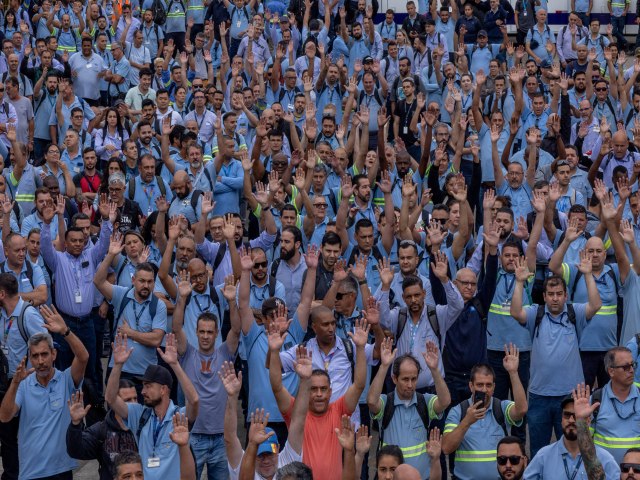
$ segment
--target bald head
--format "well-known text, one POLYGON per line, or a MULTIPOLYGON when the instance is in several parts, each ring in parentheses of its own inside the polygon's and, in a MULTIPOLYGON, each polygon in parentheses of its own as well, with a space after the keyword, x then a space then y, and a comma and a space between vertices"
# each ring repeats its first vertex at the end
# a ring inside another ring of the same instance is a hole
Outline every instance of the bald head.
POLYGON ((185 183, 188 179, 189 178, 187 172, 184 170, 178 170, 174 175, 174 182, 177 183, 185 183))
POLYGON ((626 142, 628 145, 628 138, 626 133, 624 130, 620 130, 613 134, 612 139, 615 142, 626 142))
POLYGON ((419 472, 416 468, 407 464, 400 464, 396 469, 393 476, 394 480, 422 480, 422 477, 419 472))

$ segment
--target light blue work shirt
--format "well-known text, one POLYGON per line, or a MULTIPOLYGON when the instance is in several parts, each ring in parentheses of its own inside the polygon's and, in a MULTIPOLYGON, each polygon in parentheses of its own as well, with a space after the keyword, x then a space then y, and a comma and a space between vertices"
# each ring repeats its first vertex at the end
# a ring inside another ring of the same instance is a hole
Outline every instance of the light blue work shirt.
MULTIPOLYGON (((134 179, 135 185, 135 194, 133 199, 139 206, 144 215, 148 215, 157 209, 155 200, 163 195, 158 185, 157 177, 155 175, 150 183, 144 183, 141 177, 137 175, 134 179)), ((165 197, 167 202, 171 203, 173 199, 173 194, 168 183, 163 179, 165 190, 165 197)), ((129 199, 129 184, 127 181, 124 197, 129 199)))
POLYGON ((13 272, 5 262, 0 269, 0 273, 10 273, 18 281, 18 291, 21 293, 28 293, 34 291, 34 289, 42 285, 46 286, 44 275, 42 268, 36 264, 30 262, 32 269, 32 278, 30 279, 27 274, 27 258, 23 263, 22 269, 19 275, 16 275, 14 271, 13 272))
POLYGON ((221 177, 216 180, 214 194, 216 201, 212 215, 223 215, 229 213, 239 213, 239 208, 240 198, 242 194, 244 178, 244 171, 241 163, 237 160, 233 159, 227 164, 222 164, 220 170, 214 177, 221 177))
MULTIPOLYGON (((248 403, 250 411, 254 411, 258 408, 264 408, 270 415, 270 422, 283 422, 284 420, 279 410, 270 385, 269 376, 269 371, 265 366, 265 359, 269 353, 267 337, 263 326, 259 326, 254 321, 247 334, 242 334, 242 339, 247 357, 250 389, 248 403)), ((285 351, 302 342, 305 334, 300 324, 296 312, 289 327, 286 339, 281 351, 285 351)), ((294 397, 298 388, 298 378, 296 373, 282 373, 283 386, 294 397)))
MULTIPOLYGON (((125 320, 130 328, 141 333, 149 333, 156 329, 165 332, 167 328, 167 311, 165 303, 158 299, 155 316, 151 319, 150 306, 152 293, 144 301, 139 302, 135 297, 133 288, 124 287, 113 285, 113 291, 112 304, 115 312, 119 312, 123 300, 125 296, 131 299, 126 306, 120 318, 116 319, 116 326, 114 330, 122 326, 125 320)), ((143 375, 149 365, 157 364, 156 348, 143 345, 129 338, 127 348, 133 348, 131 355, 123 367, 122 371, 128 373, 136 375, 143 375)), ((113 367, 113 356, 108 366, 113 367)))
MULTIPOLYGON (((177 407, 171 399, 164 417, 160 422, 153 409, 150 417, 142 429, 138 443, 138 448, 142 463, 144 478, 151 480, 161 480, 173 478, 180 479, 180 464, 178 446, 172 442, 169 435, 173 432, 172 416, 176 413, 186 413, 186 407, 177 407), (150 468, 146 460, 156 456, 159 460, 159 466, 150 468), (157 438, 154 433, 157 428, 158 432, 157 438)), ((125 422, 130 431, 134 432, 138 430, 139 422, 145 408, 151 408, 135 403, 127 403, 128 415, 125 422)))
POLYGON ((193 225, 199 221, 201 217, 202 199, 202 195, 199 195, 194 209, 192 205, 192 198, 195 190, 191 190, 187 196, 183 198, 175 197, 171 202, 168 213, 170 218, 179 215, 184 215, 187 220, 193 225))
POLYGON ((542 396, 562 396, 570 394, 577 384, 584 382, 584 378, 578 344, 582 333, 587 325, 586 310, 587 304, 573 303, 573 307, 575 314, 576 325, 569 322, 566 304, 561 314, 556 316, 550 314, 545 305, 545 313, 538 328, 535 327, 538 305, 525 306, 526 318, 526 327, 529 331, 532 338, 531 373, 529 392, 542 396), (562 365, 562 369, 558 369, 558 365, 562 365))
POLYGON ((2 346, 8 349, 9 378, 14 376, 17 367, 22 360, 28 353, 27 342, 30 337, 36 333, 47 332, 44 326, 44 321, 37 308, 33 307, 27 307, 24 313, 24 324, 27 341, 22 337, 19 328, 17 319, 25 303, 20 297, 13 311, 9 313, 3 308, 0 312, 0 318, 2 322, 2 346))
POLYGON ((19 420, 18 441, 20 467, 19 480, 28 480, 53 476, 77 468, 77 462, 68 456, 66 446, 66 433, 71 420, 67 403, 80 386, 75 386, 70 367, 63 371, 54 369, 54 374, 47 386, 43 386, 37 381, 35 371, 22 381, 18 387, 15 402, 20 414, 19 420))
MULTIPOLYGON (((564 435, 560 440, 539 450, 535 457, 531 460, 524 473, 523 480, 534 480, 569 478, 576 472, 575 479, 588 479, 587 474, 579 452, 574 459, 564 444, 564 435)), ((609 452, 596 445, 596 456, 600 462, 605 472, 605 478, 610 479, 620 479, 620 470, 618 465, 609 452)))
MULTIPOLYGON (((487 318, 487 349, 493 351, 504 351, 504 344, 513 343, 521 351, 530 351, 532 342, 528 331, 512 317, 510 311, 511 301, 515 287, 515 275, 500 268, 498 274, 494 296, 491 302, 487 318)), ((532 303, 530 291, 534 277, 531 276, 525 286, 525 291, 523 297, 523 303, 528 306, 532 303)))

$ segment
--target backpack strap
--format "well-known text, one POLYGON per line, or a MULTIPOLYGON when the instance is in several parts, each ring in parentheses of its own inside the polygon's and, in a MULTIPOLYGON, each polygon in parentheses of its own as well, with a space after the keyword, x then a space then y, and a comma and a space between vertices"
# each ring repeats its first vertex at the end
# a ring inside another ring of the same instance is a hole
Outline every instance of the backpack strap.
POLYGON ((438 343, 438 347, 442 349, 442 339, 435 306, 427 304, 427 314, 430 325, 434 332, 437 337, 438 343))
MULTIPOLYGON (((591 404, 597 403, 595 402, 601 403, 603 394, 603 388, 598 388, 592 392, 592 395, 591 404)), ((600 405, 592 412, 592 419, 591 426, 595 431, 597 423, 597 418, 599 413, 600 405)))
POLYGON ((280 258, 273 260, 272 264, 271 265, 270 276, 275 279, 281 260, 280 258))
POLYGON ((269 298, 274 297, 275 293, 276 285, 277 281, 275 277, 276 276, 271 275, 269 279, 268 289, 269 293, 269 298))
POLYGON ((393 390, 388 393, 386 399, 379 433, 380 439, 380 445, 384 444, 383 443, 384 435, 384 431, 387 429, 394 414, 395 408, 394 402, 395 400, 395 390, 393 390))
POLYGON ((24 320, 24 317, 27 309, 33 306, 28 303, 24 302, 19 315, 17 319, 17 325, 21 336, 25 343, 27 343, 29 339, 24 320))
POLYGON ((200 190, 197 189, 193 191, 190 202, 196 219, 200 219, 197 213, 197 206, 200 196, 204 193, 200 190))
POLYGON ((120 277, 122 273, 129 263, 130 263, 128 257, 125 256, 123 261, 116 273, 116 285, 119 285, 120 277))
POLYGON ((497 397, 492 397, 492 412, 495 420, 502 428, 506 437, 508 435, 506 421, 504 413, 502 409, 501 401, 497 397))
MULTIPOLYGON (((211 175, 209 171, 206 167, 202 167, 204 168, 203 172, 209 184, 210 189, 212 192, 214 188, 213 181, 211 175)), ((164 189, 164 184, 163 187, 164 189)))
POLYGON ((133 290, 132 286, 125 294, 121 302, 120 307, 118 311, 118 314, 114 317, 113 336, 115 336, 116 328, 117 330, 117 325, 126 307, 132 299, 128 297, 128 293, 133 290))
POLYGON ((408 316, 408 310, 405 306, 399 310, 398 314, 398 318, 395 339, 396 346, 405 328, 408 316))
POLYGON ((484 307, 484 306, 478 296, 474 296, 471 301, 472 306, 475 308, 479 315, 482 321, 485 325, 486 326, 488 318, 487 316, 487 312, 484 307))
POLYGON ((337 213, 337 200, 334 191, 331 189, 329 189, 328 199, 331 205, 334 212, 337 213))
POLYGON ((424 428, 428 431, 429 429, 430 418, 429 417, 428 406, 423 394, 416 392, 417 408, 418 413, 423 423, 424 428))
POLYGON ((140 444, 140 437, 142 430, 144 427, 148 422, 150 418, 152 413, 152 409, 148 407, 145 407, 140 417, 138 426, 135 437, 138 444, 139 446, 140 444))
POLYGON ((212 268, 214 272, 215 272, 220 265, 224 257, 227 250, 227 244, 228 243, 224 242, 219 245, 219 247, 216 256, 212 265, 212 268))
POLYGON ((354 382, 355 362, 353 346, 349 339, 344 339, 340 338, 345 349, 345 352, 351 366, 351 379, 352 383, 354 382))
POLYGON ((538 305, 536 315, 534 330, 534 337, 538 335, 538 333, 539 327, 545 314, 545 306, 543 305, 538 305))

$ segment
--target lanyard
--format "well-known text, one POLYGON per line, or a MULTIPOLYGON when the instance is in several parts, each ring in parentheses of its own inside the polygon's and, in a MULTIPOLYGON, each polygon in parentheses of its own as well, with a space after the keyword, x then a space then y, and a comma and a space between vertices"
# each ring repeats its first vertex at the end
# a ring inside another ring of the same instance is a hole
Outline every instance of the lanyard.
POLYGON ((582 457, 580 456, 572 474, 569 473, 569 469, 567 463, 566 458, 563 454, 563 462, 565 470, 566 475, 568 480, 574 480, 577 475, 582 463, 582 457))
MULTIPOLYGON (((330 363, 332 360, 337 351, 337 343, 336 341, 336 345, 333 350, 330 354, 325 356, 323 352, 319 349, 320 354, 323 361, 323 364, 325 372, 328 372, 329 367, 330 363)), ((350 340, 346 340, 344 341, 348 341, 350 340)))
POLYGON ((202 130, 201 129, 201 126, 204 121, 204 120, 206 117, 206 109, 202 116, 202 117, 199 122, 198 119, 198 114, 197 114, 194 109, 194 118, 198 126, 198 131, 202 130))
POLYGON ((411 337, 410 342, 410 346, 409 353, 412 353, 415 341, 415 337, 417 333, 419 326, 419 321, 418 323, 414 325, 413 320, 409 319, 411 320, 408 322, 410 329, 410 333, 411 337))
POLYGON ((161 422, 159 423, 157 418, 154 414, 153 417, 153 454, 151 455, 155 456, 155 453, 157 442, 164 427, 165 423, 169 423, 167 422, 161 422))
POLYGON ((193 298, 196 303, 200 313, 207 311, 209 311, 211 307, 211 301, 210 296, 207 295, 207 304, 205 308, 202 307, 196 295, 193 298))
POLYGON ((132 304, 133 309, 135 318, 136 326, 136 330, 140 331, 139 328, 139 323, 140 319, 144 312, 147 306, 146 302, 142 308, 139 314, 138 314, 135 300, 132 304))
MULTIPOLYGON (((5 327, 4 332, 3 345, 6 346, 7 344, 7 340, 13 321, 16 317, 12 315, 9 319, 8 324, 6 318, 4 319, 5 327)), ((635 409, 634 412, 635 414, 635 409)))
POLYGON ((416 106, 415 97, 414 100, 410 103, 412 104, 407 104, 405 98, 405 117, 404 121, 405 127, 409 125, 413 116, 413 111, 415 110, 416 106))
POLYGON ((507 275, 503 275, 506 291, 506 296, 509 297, 514 287, 515 279, 515 275, 511 278, 511 282, 509 284, 507 280, 507 275))
POLYGON ((80 258, 73 260, 72 259, 71 264, 72 268, 76 282, 76 293, 80 293, 81 276, 81 272, 79 268, 78 267, 77 263, 80 262, 80 258))

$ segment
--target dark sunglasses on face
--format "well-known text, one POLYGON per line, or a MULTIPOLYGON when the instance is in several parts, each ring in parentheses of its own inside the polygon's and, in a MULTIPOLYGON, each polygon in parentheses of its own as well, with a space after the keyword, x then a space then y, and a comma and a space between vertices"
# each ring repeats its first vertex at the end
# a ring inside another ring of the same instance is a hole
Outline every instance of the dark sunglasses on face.
POLYGON ((254 268, 266 268, 268 265, 268 261, 263 261, 265 262, 255 262, 254 264, 254 268))
POLYGON ((336 294, 336 300, 342 300, 344 296, 348 295, 352 292, 339 292, 337 293, 336 294))
POLYGON ((499 456, 497 457, 497 461, 498 465, 503 466, 504 466, 509 462, 512 466, 519 465, 519 464, 522 458, 522 456, 518 456, 512 455, 514 456, 499 456))
POLYGON ((636 474, 640 474, 640 464, 626 463, 622 463, 619 465, 620 467, 621 472, 628 473, 630 469, 631 471, 632 469, 632 473, 636 474))
POLYGON ((603 92, 608 90, 608 88, 606 87, 601 87, 594 89, 599 92, 603 92))

